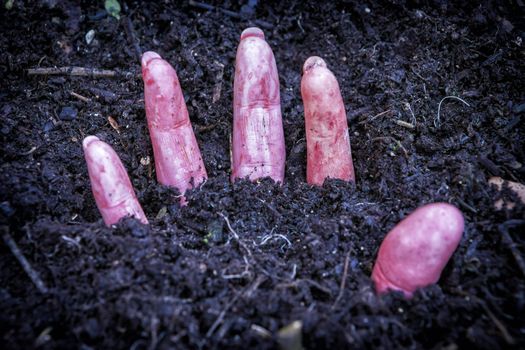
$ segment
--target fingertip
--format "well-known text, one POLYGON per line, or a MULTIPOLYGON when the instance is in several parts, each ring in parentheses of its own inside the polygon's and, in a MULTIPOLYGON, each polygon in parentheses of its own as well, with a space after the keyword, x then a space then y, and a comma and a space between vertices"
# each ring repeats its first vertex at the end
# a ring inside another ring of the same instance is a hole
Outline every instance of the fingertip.
POLYGON ((248 37, 257 37, 264 40, 265 38, 264 32, 259 28, 255 27, 248 27, 250 28, 246 28, 241 34, 240 40, 242 40, 248 37))
POLYGON ((459 219, 460 217, 462 222, 463 220, 463 214, 459 208, 452 204, 444 202, 439 202, 435 204, 438 205, 439 205, 443 211, 445 211, 449 213, 449 215, 454 216, 459 219))
POLYGON ((148 65, 148 63, 152 61, 154 59, 161 59, 161 56, 157 53, 152 51, 148 51, 143 54, 141 59, 141 63, 143 67, 148 65))
POLYGON ((452 204, 444 202, 439 202, 435 203, 427 204, 439 219, 437 219, 440 224, 448 229, 446 230, 455 237, 459 241, 463 233, 465 225, 465 221, 462 211, 452 204))
POLYGON ((326 68, 327 67, 326 63, 321 57, 315 56, 310 56, 305 62, 303 66, 303 73, 307 72, 315 67, 322 67, 326 68))
POLYGON ((91 143, 96 141, 100 141, 101 140, 97 137, 92 135, 85 137, 82 144, 84 149, 87 149, 91 143))

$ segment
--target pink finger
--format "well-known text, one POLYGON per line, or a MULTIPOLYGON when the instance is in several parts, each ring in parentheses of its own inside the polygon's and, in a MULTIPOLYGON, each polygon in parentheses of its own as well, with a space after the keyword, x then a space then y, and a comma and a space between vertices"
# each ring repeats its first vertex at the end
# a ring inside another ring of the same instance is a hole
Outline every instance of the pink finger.
POLYGON ((355 181, 354 171, 345 109, 338 82, 332 72, 328 69, 324 60, 319 57, 313 56, 307 59, 303 67, 303 75, 301 83, 301 92, 304 105, 307 148, 307 180, 308 184, 322 185, 326 178, 332 178, 350 181, 355 181))
POLYGON ((93 193, 98 208, 107 226, 117 223, 122 218, 128 216, 133 216, 145 224, 149 223, 137 199, 127 173, 120 159, 111 146, 101 141, 96 136, 87 136, 83 142, 83 148, 93 193))
POLYGON ((460 242, 464 228, 464 221, 462 213, 454 206, 446 203, 434 203, 420 207, 395 226, 387 235, 381 245, 372 275, 378 293, 384 293, 390 290, 402 291, 406 297, 411 297, 415 290, 435 283, 439 280, 441 273, 460 242))
POLYGON ((142 57, 142 71, 144 83, 145 109, 154 155, 157 179, 162 184, 175 187, 183 194, 189 189, 200 184, 206 179, 207 175, 199 148, 192 127, 178 78, 176 72, 170 64, 154 52, 145 52, 142 57))
POLYGON ((252 180, 264 177, 270 177, 277 182, 283 182, 285 167, 285 146, 280 103, 279 80, 275 59, 272 50, 265 40, 263 32, 257 28, 248 28, 242 32, 236 58, 234 86, 234 112, 232 146, 232 180, 247 177, 252 180))

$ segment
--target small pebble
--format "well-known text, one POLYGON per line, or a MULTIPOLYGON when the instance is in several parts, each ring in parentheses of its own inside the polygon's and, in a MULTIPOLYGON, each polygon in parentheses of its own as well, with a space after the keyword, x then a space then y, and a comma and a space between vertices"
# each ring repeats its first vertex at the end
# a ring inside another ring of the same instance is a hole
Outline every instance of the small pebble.
POLYGON ((71 121, 75 119, 77 117, 78 113, 77 109, 75 107, 67 106, 65 107, 63 107, 59 115, 59 118, 64 121, 71 121))
POLYGON ((85 38, 87 45, 90 45, 92 42, 95 36, 95 30, 91 29, 86 33, 85 38))

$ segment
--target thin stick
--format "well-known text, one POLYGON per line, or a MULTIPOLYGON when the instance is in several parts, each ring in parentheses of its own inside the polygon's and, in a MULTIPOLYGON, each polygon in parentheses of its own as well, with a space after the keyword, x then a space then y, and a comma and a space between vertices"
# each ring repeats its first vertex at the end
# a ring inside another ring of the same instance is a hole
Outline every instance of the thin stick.
POLYGON ((134 30, 132 25, 131 20, 127 14, 125 17, 125 30, 128 37, 128 40, 132 45, 134 49, 137 60, 140 62, 142 55, 142 51, 135 34, 134 35, 134 30))
POLYGON ((219 315, 206 334, 206 338, 208 338, 213 334, 215 330, 220 324, 223 320, 225 316, 227 311, 234 305, 239 297, 239 293, 237 293, 220 313, 219 315))
POLYGON ((439 102, 437 116, 434 122, 435 127, 439 128, 440 126, 440 112, 442 103, 447 99, 455 99, 460 101, 469 107, 471 105, 464 100, 458 97, 454 96, 446 96, 439 102))
POLYGON ((412 72, 418 77, 424 81, 429 81, 426 79, 422 76, 416 71, 415 71, 413 67, 411 67, 412 72))
POLYGON ((381 116, 390 112, 391 112, 391 109, 387 109, 389 110, 386 110, 377 114, 369 119, 366 119, 358 123, 359 124, 367 123, 372 121, 381 116))
MULTIPOLYGON (((189 2, 190 6, 192 6, 203 9, 208 10, 218 10, 225 14, 226 15, 232 17, 232 18, 243 19, 243 16, 239 13, 211 5, 206 3, 190 0, 189 2)), ((254 20, 253 22, 257 25, 266 29, 273 29, 273 25, 272 24, 265 21, 259 20, 254 20)))
POLYGON ((395 123, 400 126, 410 129, 414 129, 416 127, 412 124, 401 120, 396 120, 395 123))
POLYGON ((484 301, 481 304, 482 307, 489 316, 496 326, 500 331, 503 336, 503 337, 507 343, 512 345, 516 343, 514 339, 510 334, 505 326, 494 314, 488 307, 484 301))
POLYGON ((51 67, 47 68, 32 68, 27 70, 28 75, 55 75, 78 76, 98 78, 112 78, 117 76, 119 74, 115 71, 95 68, 75 67, 51 67))
POLYGON ((32 148, 31 146, 31 149, 25 152, 19 153, 19 155, 24 156, 32 154, 32 153, 38 149, 38 147, 37 146, 33 146, 32 148))
POLYGON ((320 284, 319 283, 309 279, 297 279, 292 282, 286 283, 280 283, 276 285, 276 288, 297 288, 301 283, 305 283, 309 284, 314 287, 331 297, 332 293, 330 289, 320 284))
POLYGON ((219 69, 215 78, 216 79, 216 83, 213 92, 212 99, 212 103, 216 103, 220 98, 221 97, 222 85, 224 73, 224 65, 218 61, 214 61, 214 64, 218 66, 220 68, 219 69))
POLYGON ((509 220, 502 224, 498 225, 498 229, 500 233, 501 233, 503 237, 503 241, 510 250, 515 260, 523 275, 525 276, 525 260, 516 247, 516 245, 508 231, 509 227, 512 227, 521 225, 525 225, 525 220, 509 220))
POLYGON ((494 322, 495 326, 499 329, 505 340, 508 344, 515 344, 515 340, 510 334, 503 323, 496 317, 488 307, 483 299, 479 298, 474 295, 469 294, 461 290, 454 289, 455 293, 459 294, 471 299, 479 304, 488 315, 490 319, 494 322))
POLYGON ((456 197, 456 200, 464 207, 470 211, 475 214, 477 214, 478 211, 473 207, 471 206, 460 198, 458 197, 456 197))
POLYGON ((32 267, 28 261, 22 253, 16 243, 8 232, 5 232, 3 236, 4 241, 11 251, 12 253, 22 266, 22 267, 33 283, 42 294, 47 294, 48 290, 44 283, 40 278, 37 272, 32 267))
POLYGON ((254 197, 262 203, 278 218, 282 218, 282 214, 279 213, 275 208, 265 201, 257 197, 254 197))
POLYGON ((410 112, 411 112, 413 124, 415 128, 416 124, 417 126, 417 119, 414 112, 413 111, 411 107, 410 103, 406 103, 406 105, 407 105, 410 112))
POLYGON ((250 327, 250 329, 260 336, 264 338, 270 338, 272 337, 272 333, 271 333, 266 329, 263 327, 256 324, 252 324, 250 327))
POLYGON ((128 40, 133 47, 134 49, 137 60, 140 62, 142 54, 142 51, 138 40, 136 35, 135 34, 132 22, 131 22, 129 10, 127 5, 124 1, 123 6, 124 10, 126 14, 124 22, 125 26, 124 26, 128 40))
POLYGON ((340 287, 339 293, 331 308, 334 309, 339 302, 343 296, 347 278, 348 273, 348 269, 350 257, 350 250, 346 255, 345 260, 343 274, 341 282, 340 287))
POLYGON ((91 101, 90 99, 73 91, 71 91, 70 94, 72 96, 78 98, 78 99, 87 103, 91 101))

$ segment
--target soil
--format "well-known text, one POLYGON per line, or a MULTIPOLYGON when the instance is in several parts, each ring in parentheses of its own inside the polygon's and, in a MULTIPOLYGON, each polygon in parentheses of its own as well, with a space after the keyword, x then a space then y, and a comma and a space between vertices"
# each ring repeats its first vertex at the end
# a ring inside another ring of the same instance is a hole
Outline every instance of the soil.
POLYGON ((102 1, 15 1, 11 10, 0 9, 0 140, 0 229, 5 241, 0 244, 0 332, 4 349, 19 348, 141 349, 276 348, 278 330, 294 321, 302 321, 302 343, 306 349, 343 348, 525 348, 525 272, 519 263, 525 252, 525 208, 508 189, 499 192, 486 181, 493 175, 525 183, 525 102, 523 0, 452 3, 444 0, 364 2, 348 1, 254 2, 228 1, 215 5, 242 15, 239 19, 217 10, 206 10, 184 2, 126 2, 119 21, 105 12, 102 1), (230 183, 229 139, 231 134, 233 73, 236 48, 242 29, 255 24, 263 27, 279 68, 287 160, 285 185, 279 186, 269 181, 230 183), (210 179, 203 187, 188 194, 189 205, 181 208, 175 191, 157 184, 144 112, 143 89, 138 58, 139 51, 156 50, 176 68, 210 179), (440 200, 460 207, 467 221, 463 239, 437 284, 420 290, 409 301, 396 292, 378 298, 369 276, 382 239, 395 224, 420 205, 440 200), (357 184, 329 180, 320 188, 305 184, 305 136, 300 84, 302 63, 311 55, 322 56, 339 81, 347 111, 357 184), (111 144, 124 162, 150 223, 149 227, 127 218, 114 228, 105 228, 95 205, 80 144, 85 135, 95 135, 111 144), (28 75, 27 68, 67 66, 111 69, 119 74, 112 78, 28 75), (10 235, 43 284, 38 289, 7 244, 10 235), (494 210, 493 202, 504 195, 517 202, 513 209, 494 210), (96 34, 89 45, 85 39, 90 29, 96 34))

